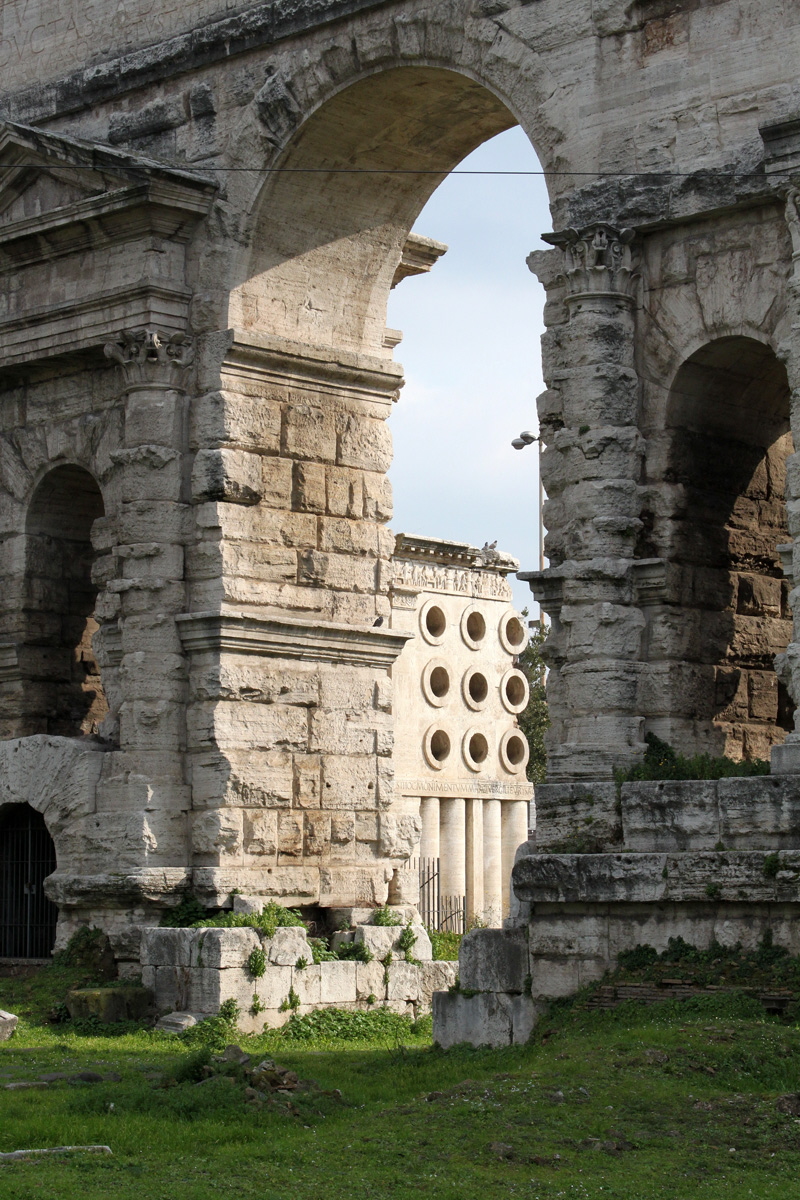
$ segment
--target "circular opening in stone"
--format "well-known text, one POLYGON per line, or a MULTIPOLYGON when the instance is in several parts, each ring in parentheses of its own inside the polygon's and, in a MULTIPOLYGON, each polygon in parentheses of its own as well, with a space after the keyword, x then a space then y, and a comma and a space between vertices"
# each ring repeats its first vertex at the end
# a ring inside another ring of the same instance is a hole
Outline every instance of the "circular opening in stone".
POLYGON ((524 627, 521 621, 516 616, 512 616, 507 621, 505 627, 506 638, 512 647, 522 647, 526 639, 526 635, 524 627))
POLYGON ((450 739, 447 733, 443 730, 436 730, 432 735, 430 741, 430 752, 432 757, 438 762, 442 762, 448 757, 451 747, 450 739))
POLYGON ((485 676, 478 672, 474 672, 469 676, 468 687, 469 694, 474 703, 481 704, 486 700, 489 691, 488 682, 485 676))
POLYGON ((486 630, 486 623, 484 618, 481 613, 474 611, 468 614, 466 625, 466 630, 469 637, 473 642, 481 642, 485 636, 486 630))
POLYGON ((489 750, 487 739, 482 733, 474 733, 469 740, 468 747, 470 756, 473 762, 480 764, 486 760, 489 750))
POLYGON ((427 611, 424 618, 427 631, 433 638, 439 638, 443 636, 446 629, 446 620, 445 615, 440 607, 433 605, 427 611))
POLYGON ((450 679, 449 674, 444 667, 438 666, 433 669, 430 675, 429 686, 433 695, 440 699, 448 694, 450 687, 450 679))
POLYGON ((519 675, 512 675, 507 678, 505 685, 505 693, 507 701, 512 708, 519 707, 525 703, 527 691, 523 677, 519 675))
POLYGON ((521 736, 516 735, 509 738, 506 743, 506 755, 510 763, 514 766, 518 766, 524 761, 526 750, 525 744, 521 736))

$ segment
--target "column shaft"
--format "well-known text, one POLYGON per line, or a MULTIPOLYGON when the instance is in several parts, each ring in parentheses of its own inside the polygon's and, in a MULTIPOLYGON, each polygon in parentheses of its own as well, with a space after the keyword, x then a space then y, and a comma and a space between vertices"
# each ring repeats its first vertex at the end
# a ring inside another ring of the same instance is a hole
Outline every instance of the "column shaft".
POLYGON ((466 801, 466 886, 467 918, 468 922, 473 919, 484 920, 484 855, 483 798, 473 797, 466 801))
POLYGON ((463 897, 466 893, 466 859, 465 800, 461 798, 443 798, 440 802, 440 894, 441 898, 452 897, 463 897))
POLYGON ((422 797, 420 801, 420 814, 422 825, 420 841, 420 858, 438 858, 440 851, 440 828, 439 797, 422 797))
POLYGON ((484 833, 484 916, 491 927, 499 926, 502 920, 503 898, 501 806, 500 800, 491 799, 484 801, 483 819, 484 833))

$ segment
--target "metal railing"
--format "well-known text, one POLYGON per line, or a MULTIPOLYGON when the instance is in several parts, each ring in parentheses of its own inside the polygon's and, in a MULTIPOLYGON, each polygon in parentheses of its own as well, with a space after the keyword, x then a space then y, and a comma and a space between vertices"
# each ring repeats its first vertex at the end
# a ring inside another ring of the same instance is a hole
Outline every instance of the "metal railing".
POLYGON ((442 896, 440 892, 440 869, 439 858, 413 858, 408 865, 418 871, 420 896, 419 908, 423 924, 432 929, 463 934, 466 930, 466 896, 442 896))

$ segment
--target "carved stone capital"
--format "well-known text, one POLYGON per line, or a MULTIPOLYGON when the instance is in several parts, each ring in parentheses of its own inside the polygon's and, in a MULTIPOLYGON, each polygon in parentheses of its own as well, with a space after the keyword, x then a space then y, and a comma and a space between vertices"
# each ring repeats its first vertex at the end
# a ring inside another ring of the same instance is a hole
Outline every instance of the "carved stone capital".
POLYGON ((800 274, 800 188, 793 186, 786 192, 785 203, 785 217, 792 244, 793 275, 796 279, 800 274))
POLYGON ((174 389, 183 390, 185 372, 192 364, 194 357, 193 339, 181 332, 170 334, 155 330, 122 330, 119 342, 107 343, 104 348, 105 356, 121 366, 127 389, 174 389))
POLYGON ((632 245, 636 235, 633 229, 618 229, 606 223, 599 222, 579 230, 571 229, 543 236, 543 240, 561 249, 564 255, 564 269, 561 276, 567 284, 568 300, 582 298, 589 296, 632 299, 637 276, 633 268, 632 245))

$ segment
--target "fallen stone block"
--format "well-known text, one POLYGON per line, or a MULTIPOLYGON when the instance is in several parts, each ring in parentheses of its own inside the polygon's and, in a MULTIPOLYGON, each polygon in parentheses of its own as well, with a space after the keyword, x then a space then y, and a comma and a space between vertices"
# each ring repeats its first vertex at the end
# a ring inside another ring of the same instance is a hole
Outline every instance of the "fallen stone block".
POLYGON ((13 1034, 17 1027, 18 1021, 18 1016, 0 1009, 0 1041, 8 1040, 13 1034))
POLYGON ((104 988, 74 989, 67 993, 65 1000, 70 1016, 73 1020, 96 1018, 103 1023, 113 1023, 129 1020, 144 1020, 151 1010, 154 998, 152 993, 148 988, 136 986, 122 986, 124 987, 104 988))

